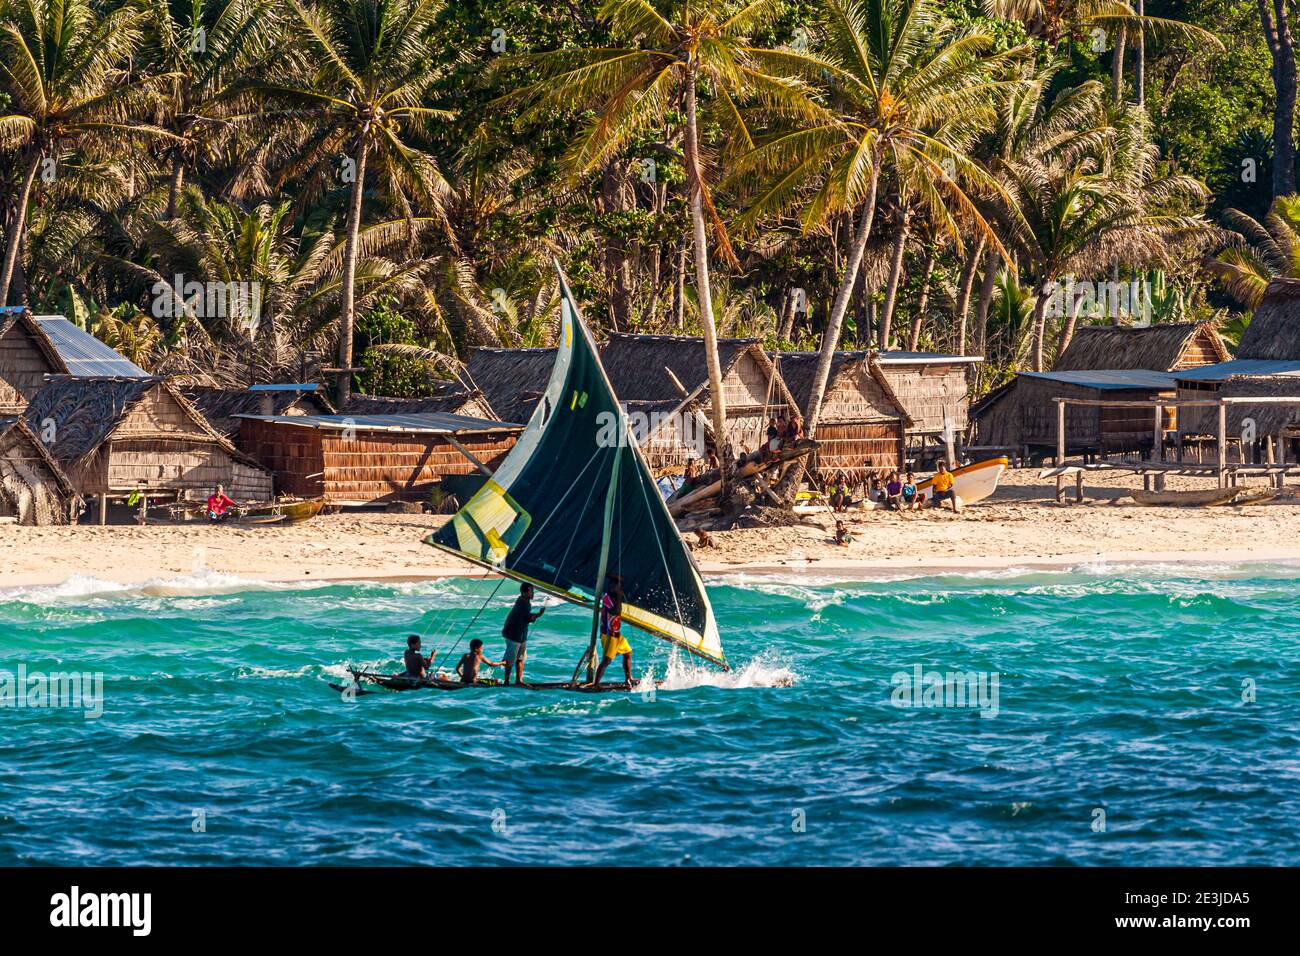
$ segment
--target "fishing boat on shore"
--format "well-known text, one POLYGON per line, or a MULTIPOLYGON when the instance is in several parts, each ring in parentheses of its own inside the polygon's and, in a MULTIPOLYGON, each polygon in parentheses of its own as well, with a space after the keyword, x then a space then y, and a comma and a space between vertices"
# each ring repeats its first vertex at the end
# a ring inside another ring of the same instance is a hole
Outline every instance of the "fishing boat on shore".
MULTIPOLYGON (((977 503, 991 496, 996 490, 1000 477, 1009 465, 1009 458, 1000 457, 979 462, 953 469, 951 473, 954 479, 953 490, 955 496, 965 505, 977 503)), ((924 504, 933 496, 934 476, 917 484, 918 499, 924 504)))
MULTIPOLYGON (((570 681, 531 685, 536 690, 588 690, 594 667, 602 586, 610 574, 619 575, 623 590, 622 620, 723 670, 729 669, 705 586, 633 434, 564 277, 557 264, 561 297, 561 332, 548 385, 515 445, 492 474, 480 465, 486 481, 454 516, 424 542, 461 559, 593 612, 587 642, 570 681), (589 681, 580 684, 577 676, 586 665, 589 681)), ((443 670, 456 645, 431 666, 433 677, 414 686, 424 689, 462 689, 467 686, 443 670)), ((395 688, 394 677, 361 672, 353 680, 395 688)), ((629 689, 626 684, 602 684, 599 689, 629 689)), ((491 688, 503 685, 483 682, 471 686, 491 688)))

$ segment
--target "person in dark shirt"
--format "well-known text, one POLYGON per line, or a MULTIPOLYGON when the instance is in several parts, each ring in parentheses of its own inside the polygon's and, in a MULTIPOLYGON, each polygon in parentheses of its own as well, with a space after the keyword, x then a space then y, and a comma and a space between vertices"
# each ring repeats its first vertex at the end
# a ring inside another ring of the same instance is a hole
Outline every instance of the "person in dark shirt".
POLYGON ((537 620, 544 611, 544 607, 533 612, 531 602, 534 595, 534 587, 528 583, 522 583, 518 597, 504 623, 503 630, 506 646, 504 657, 505 670, 504 681, 505 685, 510 685, 512 668, 514 670, 517 684, 524 685, 523 675, 526 656, 526 644, 529 625, 537 620))
POLYGON ((480 667, 485 664, 490 667, 505 667, 505 662, 492 662, 486 659, 482 651, 483 640, 475 638, 470 643, 470 651, 462 656, 455 669, 464 684, 475 684, 479 682, 478 672, 480 667))
POLYGON ((424 678, 427 674, 427 669, 431 663, 431 657, 425 657, 421 655, 421 638, 417 635, 409 635, 408 640, 408 646, 404 656, 404 663, 406 670, 406 676, 414 678, 424 678))

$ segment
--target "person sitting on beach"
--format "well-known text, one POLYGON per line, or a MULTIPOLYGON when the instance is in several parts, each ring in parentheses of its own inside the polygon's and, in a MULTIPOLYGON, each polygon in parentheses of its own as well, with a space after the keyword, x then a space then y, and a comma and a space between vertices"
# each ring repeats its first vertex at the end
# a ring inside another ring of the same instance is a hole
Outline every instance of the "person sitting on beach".
POLYGON ((852 543, 852 535, 848 530, 843 520, 837 520, 835 524, 835 535, 834 540, 836 545, 847 547, 852 543))
POLYGON ((908 470, 904 481, 902 485, 901 493, 903 505, 905 510, 915 510, 919 505, 916 483, 912 472, 908 470))
POLYGON ((934 493, 932 499, 932 507, 940 507, 943 501, 949 502, 954 514, 959 511, 955 494, 953 490, 955 481, 945 462, 939 462, 938 470, 932 481, 932 485, 934 493))
POLYGON ((223 486, 218 484, 213 493, 207 500, 207 516, 210 522, 223 522, 228 519, 229 513, 227 509, 235 505, 234 501, 225 495, 223 486))
POLYGON ((885 487, 885 507, 890 510, 902 510, 904 505, 903 498, 903 484, 900 479, 897 472, 891 472, 885 487))
POLYGON ((621 635, 621 616, 623 604, 623 593, 621 579, 616 575, 610 574, 608 579, 605 591, 601 598, 600 607, 600 634, 602 645, 602 658, 594 677, 593 688, 599 688, 608 665, 618 656, 622 656, 625 681, 630 686, 632 682, 632 649, 628 641, 621 635))
POLYGON ((531 604, 534 594, 534 587, 526 582, 521 584, 519 595, 506 618, 503 629, 506 647, 503 659, 505 667, 504 682, 508 686, 511 681, 511 670, 515 671, 516 683, 523 687, 523 676, 527 650, 526 644, 529 625, 537 620, 544 612, 544 607, 534 612, 531 604))
POLYGON ((720 468, 720 462, 715 450, 710 450, 708 454, 707 464, 708 470, 716 470, 720 468))
POLYGON ((404 654, 405 675, 412 678, 424 678, 427 674, 427 669, 432 663, 432 657, 424 657, 421 653, 421 638, 417 635, 410 635, 407 640, 407 649, 404 654))
POLYGON ((780 447, 780 440, 781 432, 777 418, 771 417, 766 432, 765 458, 770 458, 775 456, 780 447))
POLYGON ((473 639, 470 643, 470 651, 462 656, 455 669, 463 684, 475 684, 479 682, 479 669, 483 664, 492 667, 505 667, 505 662, 494 662, 487 660, 482 651, 483 643, 482 639, 473 639))
POLYGON ((683 482, 680 491, 685 492, 693 487, 699 475, 699 459, 692 457, 687 461, 683 475, 683 482))
POLYGON ((868 480, 867 495, 868 500, 878 505, 883 503, 884 493, 880 481, 878 477, 873 476, 868 480))

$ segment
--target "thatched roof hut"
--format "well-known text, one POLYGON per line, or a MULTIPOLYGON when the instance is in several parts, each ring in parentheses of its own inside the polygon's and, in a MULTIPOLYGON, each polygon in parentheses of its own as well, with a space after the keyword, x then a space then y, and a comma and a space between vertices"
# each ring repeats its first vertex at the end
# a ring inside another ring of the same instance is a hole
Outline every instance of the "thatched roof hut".
POLYGON ((427 500, 435 485, 450 477, 477 474, 479 468, 466 453, 491 469, 503 459, 522 430, 521 426, 448 413, 418 412, 360 414, 355 411, 347 415, 307 416, 245 416, 241 426, 241 442, 274 472, 280 489, 304 497, 323 497, 331 504, 357 506, 403 501, 415 503, 427 500))
MULTIPOLYGON (((876 353, 868 351, 836 352, 833 359, 815 437, 821 445, 809 468, 827 480, 843 479, 854 482, 904 467, 905 430, 911 421, 877 359, 876 353)), ((816 352, 782 352, 773 356, 802 414, 807 415, 820 354, 816 352)))
POLYGON ((397 398, 359 394, 353 394, 342 411, 343 415, 395 415, 450 414, 486 420, 500 420, 483 392, 477 389, 465 389, 457 383, 455 387, 448 387, 438 395, 416 398, 397 398))
POLYGON ((285 385, 281 386, 256 386, 245 389, 227 389, 208 387, 193 387, 181 389, 181 394, 194 405, 212 428, 233 441, 237 440, 240 420, 237 416, 254 414, 269 415, 298 415, 329 414, 333 409, 315 385, 285 385))
POLYGON ((269 473, 208 424, 196 408, 166 381, 156 378, 58 378, 53 379, 33 397, 24 416, 27 425, 47 440, 46 445, 81 495, 125 496, 138 490, 180 498, 204 496, 219 482, 234 499, 270 499, 273 484, 269 473))
MULTIPOLYGON (((692 454, 702 454, 699 431, 707 444, 712 444, 709 381, 704 341, 698 337, 613 333, 601 348, 601 359, 618 399, 626 404, 630 414, 648 416, 644 435, 634 419, 634 426, 652 468, 661 471, 682 467, 692 454)), ((766 439, 767 419, 787 412, 796 404, 788 388, 757 339, 721 339, 718 344, 728 429, 727 440, 735 452, 756 450, 766 439)))
POLYGON ((941 443, 949 428, 955 436, 966 429, 969 400, 969 372, 975 365, 983 361, 983 357, 942 353, 883 351, 876 354, 876 361, 898 399, 900 406, 911 420, 906 434, 920 453, 928 440, 941 443))
MULTIPOLYGON (((978 445, 988 448, 1005 448, 1030 453, 1055 450, 1057 440, 1057 397, 1096 401, 1144 401, 1174 397, 1176 385, 1173 373, 1144 370, 1101 370, 1018 374, 1014 380, 985 396, 971 408, 978 445)), ((1153 414, 1145 409, 1068 405, 1066 409, 1066 453, 1121 453, 1145 450, 1152 445, 1153 414)), ((1172 408, 1166 412, 1166 427, 1171 430, 1178 424, 1172 408)))
MULTIPOLYGON (((1205 383, 1180 381, 1178 397, 1184 399, 1263 397, 1273 398, 1300 397, 1300 371, 1290 374, 1237 374, 1215 382, 1212 390, 1202 387, 1205 383)), ((1232 403, 1225 407, 1226 434, 1235 438, 1251 431, 1259 438, 1296 433, 1300 428, 1300 405, 1232 403)), ((1180 431, 1187 436, 1218 436, 1218 408, 1209 406, 1189 406, 1180 410, 1180 431)))
POLYGON ((20 417, 0 417, 0 517, 14 519, 19 525, 50 525, 67 524, 72 520, 74 507, 78 497, 66 475, 38 437, 20 417))
POLYGON ((471 389, 480 391, 489 405, 494 417, 502 421, 526 424, 546 388, 555 360, 555 348, 504 349, 496 348, 478 348, 472 354, 463 373, 471 389))
POLYGON ((1176 371, 1225 361, 1230 357, 1227 347, 1211 323, 1169 323, 1140 327, 1107 325, 1085 326, 1078 329, 1067 348, 1056 361, 1053 370, 1058 372, 1092 370, 1131 370, 1176 371))
POLYGON ((1300 360, 1300 279, 1276 278, 1271 281, 1261 302, 1242 336, 1236 355, 1237 359, 1264 360, 1300 360))
POLYGON ((21 413, 34 395, 44 386, 46 375, 148 377, 147 373, 85 331, 61 316, 35 316, 25 307, 0 308, 0 413, 21 413))

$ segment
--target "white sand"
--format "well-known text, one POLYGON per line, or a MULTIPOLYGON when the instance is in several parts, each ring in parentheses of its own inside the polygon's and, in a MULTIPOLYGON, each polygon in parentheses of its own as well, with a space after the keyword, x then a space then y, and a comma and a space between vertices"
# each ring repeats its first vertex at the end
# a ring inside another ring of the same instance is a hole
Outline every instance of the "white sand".
MULTIPOLYGON (((1061 506, 1054 501, 1054 482, 1037 480, 1037 470, 1008 471, 996 496, 956 516, 945 510, 915 513, 859 512, 847 517, 857 536, 847 549, 832 544, 829 517, 815 517, 820 526, 714 532, 717 547, 696 552, 705 573, 830 573, 848 579, 901 571, 1063 566, 1092 562, 1228 562, 1300 560, 1300 500, 1291 488, 1273 503, 1239 508, 1168 509, 1139 507, 1124 495, 1127 488, 1140 487, 1140 479, 1087 476, 1085 504, 1061 506)), ((180 576, 203 570, 272 581, 407 579, 482 572, 420 542, 446 517, 373 514, 326 515, 295 526, 95 526, 30 528, 0 523, 0 587, 61 583, 73 574, 125 583, 180 576)), ((1206 480, 1171 479, 1170 488, 1207 488, 1206 480)))

